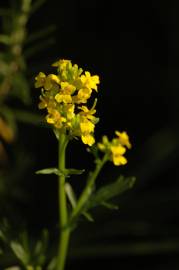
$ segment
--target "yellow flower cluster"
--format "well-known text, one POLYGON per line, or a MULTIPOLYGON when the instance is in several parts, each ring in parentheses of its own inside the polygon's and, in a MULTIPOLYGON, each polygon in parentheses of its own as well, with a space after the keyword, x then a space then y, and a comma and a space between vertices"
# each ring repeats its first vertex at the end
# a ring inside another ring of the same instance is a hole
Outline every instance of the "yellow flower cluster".
POLYGON ((101 143, 98 143, 98 148, 103 152, 108 154, 111 161, 113 161, 114 165, 118 166, 120 165, 124 165, 127 163, 127 159, 122 155, 124 155, 126 151, 126 146, 129 150, 131 148, 131 144, 129 140, 129 138, 126 132, 121 132, 117 131, 115 132, 117 136, 118 137, 113 138, 112 141, 109 141, 107 137, 108 136, 103 136, 102 141, 101 143))
POLYGON ((47 109, 47 114, 46 119, 48 123, 53 125, 56 129, 60 129, 61 131, 66 132, 70 135, 74 137, 78 136, 82 138, 83 143, 89 145, 89 146, 93 145, 95 141, 94 136, 94 132, 95 124, 99 121, 94 115, 96 111, 95 109, 96 101, 94 103, 93 107, 90 109, 85 105, 88 101, 94 89, 97 93, 97 84, 99 84, 99 78, 97 75, 93 76, 87 71, 83 74, 83 70, 76 65, 72 65, 71 60, 60 60, 51 65, 57 68, 57 74, 53 74, 45 75, 42 71, 37 75, 35 79, 36 80, 35 85, 36 88, 41 88, 41 93, 40 98, 39 109, 47 109))

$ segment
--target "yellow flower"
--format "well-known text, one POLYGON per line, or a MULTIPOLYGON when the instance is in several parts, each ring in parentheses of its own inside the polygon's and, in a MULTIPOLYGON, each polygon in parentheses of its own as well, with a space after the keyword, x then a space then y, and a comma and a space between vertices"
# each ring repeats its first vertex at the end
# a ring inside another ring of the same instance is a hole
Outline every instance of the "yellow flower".
POLYGON ((71 95, 66 95, 58 93, 55 97, 55 100, 59 103, 64 102, 62 103, 69 104, 67 103, 72 103, 72 99, 71 95))
POLYGON ((46 75, 42 72, 38 72, 40 73, 35 77, 36 82, 35 83, 35 88, 43 87, 46 79, 46 75))
POLYGON ((94 122, 96 122, 96 118, 93 114, 97 113, 96 112, 95 108, 94 110, 95 105, 92 105, 94 106, 90 109, 89 110, 86 106, 82 106, 78 108, 82 110, 80 113, 83 117, 84 116, 88 119, 94 122))
POLYGON ((120 165, 124 165, 127 163, 127 159, 124 156, 124 155, 126 151, 125 145, 126 147, 130 147, 129 139, 126 133, 125 132, 119 133, 121 132, 115 131, 116 135, 118 135, 118 137, 118 138, 113 138, 112 141, 109 141, 107 137, 108 136, 103 136, 102 140, 103 141, 97 144, 98 149, 106 154, 107 154, 109 160, 113 161, 114 165, 118 166, 120 165), (122 137, 119 138, 119 136, 120 136, 122 137))
POLYGON ((84 133, 89 133, 94 132, 95 125, 90 121, 85 118, 80 122, 80 127, 82 135, 84 133))
POLYGON ((38 105, 39 109, 46 109, 44 108, 50 109, 48 108, 53 109, 51 108, 55 109, 56 108, 56 104, 54 100, 49 98, 50 97, 48 97, 44 95, 45 96, 40 95, 40 101, 38 105))
POLYGON ((55 98, 58 103, 61 103, 62 102, 66 104, 68 103, 72 103, 72 95, 71 97, 72 93, 76 90, 76 87, 72 85, 67 82, 61 82, 61 88, 60 92, 56 94, 55 98))
POLYGON ((118 137, 119 141, 121 144, 121 145, 126 146, 129 150, 132 146, 129 140, 129 137, 125 131, 123 132, 115 131, 117 132, 115 132, 118 137))
POLYGON ((96 76, 91 76, 90 72, 86 71, 88 72, 85 72, 85 75, 81 75, 81 81, 84 86, 89 89, 93 89, 97 91, 97 84, 99 84, 99 76, 95 75, 96 76))
POLYGON ((115 146, 111 146, 112 158, 114 165, 118 166, 121 165, 125 165, 127 163, 127 159, 122 155, 126 152, 126 150, 123 146, 119 145, 115 146))
POLYGON ((73 85, 67 82, 61 82, 60 86, 61 84, 61 90, 63 94, 65 94, 72 95, 76 89, 77 88, 73 85))
POLYGON ((84 144, 88 144, 90 147, 93 143, 94 145, 95 140, 93 134, 95 126, 93 123, 86 118, 84 117, 80 117, 80 132, 82 141, 84 144))
POLYGON ((65 108, 66 114, 67 119, 70 120, 74 118, 75 116, 74 110, 75 108, 74 104, 67 104, 65 108))
POLYGON ((83 88, 79 90, 77 95, 73 97, 74 102, 78 104, 82 103, 86 103, 89 98, 90 98, 92 91, 92 90, 87 88, 83 88))
POLYGON ((70 64, 72 62, 69 60, 59 59, 59 60, 53 63, 52 66, 56 67, 60 67, 61 70, 64 70, 66 68, 67 64, 70 64))
POLYGON ((88 134, 82 134, 81 138, 83 143, 88 145, 91 146, 95 143, 95 141, 94 137, 90 134, 86 133, 88 134))
POLYGON ((63 117, 61 115, 56 109, 53 109, 49 108, 48 111, 48 115, 46 117, 47 123, 52 124, 57 128, 61 128, 64 122, 66 122, 66 119, 63 117))
POLYGON ((38 105, 39 109, 43 109, 47 107, 48 101, 45 97, 41 96, 40 97, 40 101, 38 105))
POLYGON ((46 78, 44 85, 45 90, 51 90, 52 88, 56 90, 59 89, 60 80, 57 75, 53 74, 49 74, 46 78))

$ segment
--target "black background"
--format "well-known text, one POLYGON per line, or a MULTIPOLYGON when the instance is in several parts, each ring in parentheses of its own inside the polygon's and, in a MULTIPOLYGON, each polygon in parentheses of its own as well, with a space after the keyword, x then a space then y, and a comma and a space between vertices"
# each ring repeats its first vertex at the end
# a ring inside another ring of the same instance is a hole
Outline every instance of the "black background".
MULTIPOLYGON (((114 168, 110 163, 105 169, 101 176, 101 181, 108 182, 121 173, 127 176, 133 175, 137 177, 135 187, 117 200, 121 210, 109 213, 105 210, 93 212, 97 223, 87 225, 83 220, 72 237, 68 269, 90 269, 96 266, 105 269, 178 269, 179 236, 178 225, 178 189, 179 127, 178 123, 179 93, 179 21, 178 17, 179 11, 178 1, 99 1, 95 0, 87 1, 74 0, 70 1, 48 1, 33 15, 28 25, 29 33, 51 25, 56 25, 55 38, 55 43, 45 50, 40 52, 29 60, 29 70, 33 77, 40 71, 51 72, 50 64, 60 58, 68 59, 94 74, 99 74, 101 83, 99 89, 97 111, 100 121, 96 128, 96 136, 98 140, 104 134, 112 137, 115 130, 126 130, 130 136, 133 147, 128 156, 128 165, 123 168, 114 168), (116 252, 111 251, 111 245, 116 245, 116 252)), ((45 225, 53 231, 56 227, 57 217, 56 211, 57 199, 56 180, 33 175, 36 169, 55 166, 57 158, 57 145, 52 133, 47 130, 29 127, 21 124, 21 140, 32 158, 33 167, 29 169, 24 188, 30 195, 29 203, 21 206, 20 214, 26 221, 30 230, 35 232, 45 225), (27 132, 31 135, 26 136, 27 132)), ((91 159, 81 144, 77 142, 72 145, 68 155, 68 165, 79 168, 91 168, 91 159)), ((80 180, 75 179, 74 186, 78 193, 83 184, 80 180)), ((37 104, 37 92, 33 92, 34 98, 37 104)))

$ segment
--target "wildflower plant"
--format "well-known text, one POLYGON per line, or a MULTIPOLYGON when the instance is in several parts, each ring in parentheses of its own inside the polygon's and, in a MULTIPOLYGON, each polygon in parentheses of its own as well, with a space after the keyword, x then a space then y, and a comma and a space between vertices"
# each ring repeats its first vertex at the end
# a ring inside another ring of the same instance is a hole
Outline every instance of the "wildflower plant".
POLYGON ((96 98, 91 101, 93 93, 98 93, 98 88, 100 81, 98 75, 92 75, 87 71, 83 72, 82 68, 79 68, 77 64, 72 64, 71 60, 60 60, 51 65, 56 69, 56 73, 48 74, 41 72, 35 77, 35 87, 41 89, 40 97, 40 101, 38 105, 39 109, 45 109, 46 113, 46 121, 53 129, 59 144, 59 152, 58 167, 43 169, 37 172, 41 174, 49 174, 53 173, 58 175, 59 189, 59 227, 60 231, 59 240, 59 245, 54 269, 63 270, 65 267, 69 241, 71 231, 81 215, 90 220, 92 219, 89 210, 98 205, 102 205, 112 208, 108 201, 132 186, 134 182, 134 178, 125 178, 121 176, 115 181, 95 191, 95 182, 102 168, 107 161, 112 161, 115 166, 121 166, 126 164, 127 160, 124 155, 127 148, 130 149, 131 145, 129 138, 126 132, 115 131, 116 137, 110 141, 107 136, 103 136, 102 141, 96 144, 94 132, 99 119, 96 115, 96 108, 97 100, 96 98), (82 174, 85 170, 72 169, 66 168, 65 160, 66 154, 66 149, 69 142, 74 139, 79 139, 87 146, 89 151, 94 155, 95 161, 95 166, 94 171, 89 172, 86 185, 77 199, 72 186, 68 183, 68 177, 74 174, 82 174), (71 204, 71 208, 67 208, 67 204, 71 204))

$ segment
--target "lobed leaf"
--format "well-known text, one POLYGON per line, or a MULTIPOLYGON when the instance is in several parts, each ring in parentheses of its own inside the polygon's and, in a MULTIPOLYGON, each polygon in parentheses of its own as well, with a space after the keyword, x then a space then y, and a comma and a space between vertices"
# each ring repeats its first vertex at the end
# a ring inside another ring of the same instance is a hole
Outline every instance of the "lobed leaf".
POLYGON ((104 186, 99 189, 99 190, 92 194, 86 206, 86 209, 89 209, 100 205, 104 205, 109 207, 109 204, 105 202, 121 194, 127 190, 133 187, 135 180, 135 178, 134 177, 130 177, 126 178, 124 176, 120 176, 117 180, 110 184, 104 186))

